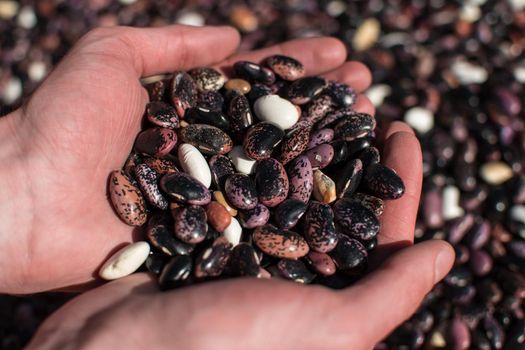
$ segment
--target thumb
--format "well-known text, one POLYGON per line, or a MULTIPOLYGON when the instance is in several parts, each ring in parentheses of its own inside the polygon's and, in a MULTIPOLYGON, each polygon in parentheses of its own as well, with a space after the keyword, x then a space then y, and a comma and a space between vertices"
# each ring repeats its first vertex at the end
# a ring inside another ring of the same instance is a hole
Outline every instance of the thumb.
POLYGON ((408 248, 403 249, 390 258, 377 270, 350 289, 344 292, 349 303, 348 308, 353 315, 354 329, 358 326, 360 339, 365 344, 372 346, 389 334, 394 328, 413 314, 426 294, 448 273, 454 262, 454 251, 450 245, 443 241, 428 241, 408 248))
POLYGON ((116 58, 124 65, 131 64, 138 77, 148 76, 201 66, 206 66, 221 61, 233 53, 238 47, 240 40, 240 35, 234 28, 226 26, 218 27, 209 26, 201 27, 196 27, 180 25, 173 25, 165 27, 149 28, 117 27, 105 27, 94 29, 83 37, 71 52, 70 57, 74 57, 79 54, 83 56, 92 53, 99 57, 116 58))

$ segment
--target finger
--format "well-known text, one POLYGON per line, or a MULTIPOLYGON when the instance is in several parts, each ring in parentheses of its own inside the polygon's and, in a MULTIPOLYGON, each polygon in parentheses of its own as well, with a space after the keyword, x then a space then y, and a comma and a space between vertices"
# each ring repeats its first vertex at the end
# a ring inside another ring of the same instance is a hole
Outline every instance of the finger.
POLYGON ((130 63, 139 77, 171 72, 177 70, 183 70, 195 67, 211 65, 224 59, 233 53, 239 45, 240 39, 239 33, 231 27, 195 27, 180 25, 173 25, 164 27, 152 28, 143 28, 121 27, 99 28, 93 31, 81 40, 80 45, 77 51, 85 53, 100 50, 103 54, 121 59, 123 64, 130 63))
POLYGON ((68 302, 48 318, 45 321, 39 328, 28 348, 39 348, 38 344, 46 334, 51 334, 54 330, 59 329, 61 324, 66 320, 68 325, 83 324, 86 318, 97 313, 102 310, 115 305, 132 294, 151 293, 158 291, 157 283, 152 280, 151 276, 145 273, 137 273, 121 279, 113 281, 83 294, 68 302))
POLYGON ((407 132, 415 135, 414 130, 407 124, 403 122, 397 121, 385 121, 383 120, 380 126, 380 128, 376 128, 377 136, 379 141, 383 143, 388 138, 392 135, 397 132, 407 132))
POLYGON ((353 105, 354 110, 360 113, 365 113, 369 114, 372 116, 376 115, 375 114, 375 108, 373 104, 371 102, 368 97, 362 94, 359 94, 356 101, 354 107, 353 105))
POLYGON ((393 121, 386 130, 385 135, 385 139, 389 137, 398 132, 406 132, 415 135, 414 130, 407 124, 403 122, 397 121, 393 121))
MULTIPOLYGON (((399 199, 386 202, 384 213, 381 217, 381 225, 382 229, 378 238, 379 245, 394 244, 400 242, 405 242, 412 243, 421 189, 422 177, 422 156, 419 142, 413 132, 402 131, 398 131, 392 134, 386 132, 389 136, 386 140, 383 155, 385 165, 394 169, 401 178, 405 186, 405 194, 399 199)), ((398 124, 395 124, 396 127, 402 127, 398 124)))
POLYGON ((105 283, 101 280, 96 280, 78 284, 71 285, 66 287, 53 290, 51 291, 53 292, 68 293, 79 293, 96 288, 105 283))
POLYGON ((369 87, 372 81, 372 76, 370 71, 367 66, 360 62, 354 61, 349 61, 334 70, 323 75, 327 79, 340 81, 352 87, 357 93, 361 93, 369 87))
POLYGON ((316 38, 298 39, 282 43, 266 48, 249 52, 236 54, 220 64, 220 68, 228 72, 227 67, 232 66, 235 62, 243 60, 259 63, 267 57, 273 55, 283 55, 292 57, 300 61, 305 67, 307 75, 317 75, 334 69, 342 64, 346 60, 347 54, 345 45, 337 39, 328 37, 316 38))
POLYGON ((451 246, 443 241, 427 241, 399 252, 390 259, 378 270, 370 275, 348 290, 342 291, 345 305, 340 312, 351 318, 345 326, 349 329, 359 329, 359 334, 355 335, 357 339, 363 341, 363 348, 371 348, 378 341, 391 332, 394 328, 413 314, 426 294, 431 290, 434 285, 446 275, 452 266, 454 259, 454 252, 451 246), (366 323, 362 318, 366 316, 366 323))

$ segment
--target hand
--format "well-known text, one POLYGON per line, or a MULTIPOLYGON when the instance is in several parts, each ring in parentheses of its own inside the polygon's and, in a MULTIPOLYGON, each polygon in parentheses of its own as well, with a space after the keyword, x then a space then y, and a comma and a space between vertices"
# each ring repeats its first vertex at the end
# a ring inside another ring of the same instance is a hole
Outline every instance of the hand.
MULTIPOLYGON (((81 39, 22 108, 0 120, 0 213, 0 245, 4 248, 0 258, 0 292, 25 293, 61 288, 95 281, 97 269, 119 245, 132 241, 133 229, 121 222, 112 209, 107 197, 107 184, 109 172, 122 166, 133 145, 148 98, 139 81, 140 77, 213 64, 227 66, 240 59, 259 61, 270 54, 281 53, 294 56, 304 62, 310 74, 324 74, 327 78, 343 80, 360 92, 370 84, 370 72, 359 62, 345 62, 346 52, 343 44, 335 39, 325 38, 297 40, 255 52, 239 54, 221 62, 233 53, 239 43, 239 34, 230 27, 197 27, 173 26, 167 28, 139 29, 118 27, 96 29, 81 39)), ((373 106, 361 95, 355 108, 373 114, 373 106)))
MULTIPOLYGON (((147 97, 137 80, 139 76, 210 64, 227 56, 238 44, 237 34, 229 29, 169 27, 162 29, 105 29, 97 31, 85 37, 35 94, 25 108, 0 121, 0 138, 6 147, 0 147, 2 159, 14 159, 7 167, 3 161, 0 174, 5 174, 6 193, 0 196, 0 208, 9 214, 0 231, 6 254, 0 258, 3 288, 8 291, 25 292, 66 286, 89 281, 104 258, 119 243, 131 240, 131 230, 115 217, 106 198, 106 184, 108 171, 121 166, 132 145, 147 97), (213 51, 214 57, 202 58, 213 51), (200 41, 184 39, 190 36, 200 41)), ((46 321, 34 339, 31 346, 91 345, 105 347, 115 346, 135 348, 139 346, 195 348, 269 348, 369 348, 414 311, 423 296, 451 267, 454 253, 445 242, 430 242, 398 250, 411 244, 421 185, 421 155, 419 145, 412 131, 402 123, 393 123, 385 133, 385 163, 398 171, 407 186, 403 199, 388 203, 382 218, 382 232, 379 238, 380 246, 374 256, 380 261, 387 259, 379 268, 350 289, 333 291, 317 286, 300 286, 290 282, 242 279, 207 284, 161 294, 146 274, 137 274, 93 290, 72 301, 46 321)), ((357 62, 342 63, 347 56, 341 43, 332 39, 308 39, 291 42, 256 52, 233 57, 222 66, 240 59, 258 60, 276 52, 292 55, 305 63, 309 74, 319 74, 348 83, 361 91, 369 85, 371 75, 357 62)), ((356 110, 374 113, 370 103, 361 96, 356 106, 356 110)))
POLYGON ((386 164, 396 169, 405 182, 407 192, 401 199, 387 203, 382 219, 382 230, 379 237, 379 245, 373 256, 378 267, 352 287, 337 292, 321 286, 304 286, 289 281, 277 280, 239 279, 203 284, 160 294, 155 283, 146 273, 135 274, 88 292, 73 300, 45 321, 30 344, 29 349, 40 347, 50 348, 65 347, 113 348, 200 349, 370 349, 396 326, 410 316, 433 285, 445 276, 452 265, 454 257, 453 249, 443 241, 428 241, 411 247, 421 184, 421 155, 418 142, 413 133, 404 123, 393 123, 386 131, 385 151, 382 156, 386 164))

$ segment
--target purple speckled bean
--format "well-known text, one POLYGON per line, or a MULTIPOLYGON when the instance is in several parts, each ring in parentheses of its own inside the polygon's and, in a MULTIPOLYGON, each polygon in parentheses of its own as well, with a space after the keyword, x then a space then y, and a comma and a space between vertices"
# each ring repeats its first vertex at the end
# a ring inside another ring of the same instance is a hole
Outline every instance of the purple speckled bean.
POLYGON ((302 78, 297 80, 288 86, 286 90, 286 96, 288 100, 297 105, 302 105, 307 103, 320 94, 326 85, 326 81, 324 78, 313 76, 302 78))
POLYGON ((356 112, 351 108, 344 108, 333 111, 332 111, 326 114, 325 115, 321 121, 317 124, 317 129, 321 129, 334 126, 336 122, 342 119, 343 118, 351 116, 356 114, 356 112))
POLYGON ((153 124, 164 128, 175 129, 179 127, 179 118, 174 108, 168 104, 160 101, 154 101, 149 103, 146 107, 146 114, 149 121, 153 124))
POLYGON ((159 175, 146 164, 140 164, 135 167, 135 172, 137 181, 146 199, 153 205, 159 208, 164 210, 168 208, 168 201, 161 192, 159 186, 159 175))
POLYGON ((288 194, 289 188, 289 183, 287 174, 282 164, 273 158, 269 158, 258 162, 256 170, 255 182, 257 191, 259 196, 259 202, 269 207, 274 207, 285 200, 288 194))
POLYGON ((320 129, 314 132, 310 135, 310 139, 308 144, 305 150, 309 150, 313 148, 322 144, 331 142, 332 141, 334 136, 334 132, 333 129, 327 128, 323 128, 325 129, 320 129))
POLYGON ((288 166, 288 175, 290 184, 289 189, 289 198, 295 198, 307 203, 312 193, 313 189, 313 172, 311 164, 308 158, 304 156, 300 156, 291 162, 288 166))
POLYGON ((438 188, 430 188, 423 196, 423 215, 425 223, 429 228, 433 229, 438 228, 442 226, 444 222, 443 215, 443 201, 442 197, 441 192, 438 188))
POLYGON ((380 154, 379 150, 375 147, 371 146, 366 148, 359 152, 358 157, 362 162, 363 164, 363 168, 367 169, 370 165, 379 163, 380 161, 380 154))
POLYGON ((307 122, 306 126, 303 125, 297 126, 297 124, 290 130, 286 134, 282 142, 281 149, 281 155, 280 159, 283 164, 286 164, 298 156, 306 150, 310 135, 311 124, 307 122))
POLYGON ((491 229, 490 222, 486 220, 484 220, 475 223, 468 234, 466 240, 469 248, 475 250, 480 249, 489 241, 490 237, 490 233, 491 229))
POLYGON ((493 348, 498 349, 502 349, 505 342, 505 332, 502 326, 491 316, 486 316, 483 324, 485 331, 485 333, 493 348))
POLYGON ((275 77, 274 72, 270 70, 255 63, 247 61, 239 61, 233 64, 233 68, 237 76, 246 80, 252 83, 258 83, 271 84, 275 82, 275 77))
POLYGON ((284 80, 293 81, 303 77, 305 74, 305 69, 302 63, 291 57, 282 55, 273 55, 265 59, 265 63, 273 72, 284 80))
POLYGON ((198 94, 197 86, 189 74, 185 72, 175 72, 172 79, 170 83, 170 91, 171 99, 172 103, 175 108, 177 113, 180 118, 183 118, 186 110, 189 108, 194 106, 196 102, 198 94))
POLYGON ((362 177, 363 169, 363 165, 360 159, 354 159, 349 161, 348 161, 342 170, 336 178, 336 193, 339 199, 340 198, 346 197, 354 199, 352 196, 358 187, 360 183, 362 177))
POLYGON ((459 317, 455 317, 451 323, 449 327, 449 336, 451 343, 451 349, 456 350, 465 350, 469 349, 471 343, 470 338, 470 333, 468 328, 466 324, 459 317))
POLYGON ((226 156, 222 155, 213 155, 208 161, 208 162, 212 176, 212 180, 217 187, 222 190, 227 177, 235 173, 235 169, 233 164, 230 158, 226 156))
POLYGON ((380 163, 370 165, 366 169, 362 181, 366 189, 376 196, 382 199, 396 199, 401 197, 405 190, 404 183, 394 170, 380 163))
POLYGON ((380 224, 373 212, 359 203, 348 199, 339 199, 334 205, 333 210, 335 217, 335 221, 339 230, 343 233, 351 237, 366 240, 374 238, 380 230, 380 224))
POLYGON ((345 235, 340 235, 338 239, 338 243, 334 249, 329 254, 339 269, 349 272, 361 272, 366 266, 368 255, 365 247, 358 241, 345 235))
POLYGON ((314 124, 323 119, 329 113, 334 111, 335 105, 331 96, 322 94, 324 95, 319 96, 307 105, 306 110, 303 115, 303 119, 307 120, 314 124))
POLYGON ((378 217, 379 217, 383 214, 384 208, 384 202, 382 199, 366 194, 357 192, 352 195, 352 200, 354 200, 358 202, 369 209, 378 217))
POLYGON ((281 277, 292 280, 296 282, 307 284, 312 282, 312 280, 317 276, 310 271, 301 260, 282 259, 277 263, 277 268, 281 277))
POLYGON ((136 152, 157 157, 162 157, 169 153, 174 148, 177 143, 177 135, 174 130, 158 127, 153 127, 145 130, 138 134, 134 145, 136 152))
POLYGON ((173 215, 175 222, 174 231, 177 238, 186 243, 195 244, 204 240, 207 232, 206 213, 203 207, 194 205, 178 208, 173 211, 173 215))
POLYGON ((203 184, 189 175, 184 173, 168 173, 161 178, 160 185, 163 191, 167 193, 172 198, 179 202, 197 205, 207 205, 211 200, 211 193, 203 184))
POLYGON ((241 225, 245 228, 251 229, 256 227, 265 225, 268 221, 270 217, 270 213, 268 209, 265 205, 261 204, 257 204, 254 208, 247 210, 239 212, 239 220, 241 225))
POLYGON ((334 215, 330 205, 314 201, 309 204, 309 206, 305 216, 305 227, 306 225, 305 237, 311 249, 321 253, 326 253, 334 249, 338 241, 338 237, 335 229, 334 220, 334 215))
POLYGON ((341 107, 349 107, 353 106, 357 99, 357 94, 353 88, 343 83, 335 81, 329 81, 328 85, 325 90, 334 100, 337 105, 341 107))
POLYGON ((196 259, 194 271, 195 276, 199 278, 206 277, 212 277, 219 276, 223 271, 229 259, 231 251, 231 244, 225 237, 221 236, 215 240, 211 246, 201 252, 201 253, 196 259))
POLYGON ((310 160, 311 165, 313 169, 322 169, 329 165, 334 155, 334 151, 333 147, 329 144, 322 144, 311 149, 303 154, 310 160))
POLYGON ((488 274, 492 270, 493 264, 493 260, 489 254, 482 250, 475 250, 470 252, 470 266, 474 274, 478 276, 483 276, 488 274))
POLYGON ((510 242, 509 242, 508 246, 512 252, 513 254, 522 259, 525 259, 525 241, 522 241, 514 240, 510 242))
POLYGON ((276 208, 274 212, 274 221, 279 228, 284 229, 291 229, 296 225, 307 209, 307 205, 302 201, 298 199, 292 198, 288 198, 280 204, 276 208))
POLYGON ((255 185, 253 181, 249 176, 242 174, 234 174, 227 177, 225 184, 225 194, 228 200, 231 204, 239 209, 251 209, 255 207, 258 203, 257 193, 255 185))
POLYGON ((370 115, 366 113, 354 113, 354 114, 344 117, 339 120, 334 128, 335 136, 334 134, 334 139, 343 139, 347 141, 351 141, 357 138, 366 136, 369 132, 373 131, 376 125, 375 119, 370 115))
POLYGON ((247 156, 255 160, 261 160, 270 158, 274 147, 280 143, 284 136, 284 131, 275 125, 267 122, 261 122, 251 126, 246 133, 243 143, 243 148, 247 156))
POLYGON ((310 251, 306 257, 306 261, 312 268, 316 272, 325 276, 329 276, 334 274, 336 272, 336 268, 335 264, 332 259, 329 255, 325 253, 321 253, 314 251, 310 251))
POLYGON ((302 257, 309 253, 309 248, 307 243, 302 236, 294 232, 281 230, 271 225, 265 225, 256 228, 253 234, 253 239, 256 245, 265 253, 271 256, 280 258, 297 259, 302 257))
POLYGON ((448 229, 448 240, 451 244, 455 244, 459 243, 474 224, 474 218, 471 214, 467 214, 451 221, 448 229))

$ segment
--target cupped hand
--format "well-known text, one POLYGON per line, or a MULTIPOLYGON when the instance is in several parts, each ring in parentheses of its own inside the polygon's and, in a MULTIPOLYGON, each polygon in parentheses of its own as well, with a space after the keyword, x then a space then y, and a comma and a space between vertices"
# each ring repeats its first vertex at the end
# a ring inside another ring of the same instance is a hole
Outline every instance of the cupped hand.
MULTIPOLYGON (((0 245, 4 248, 0 258, 0 292, 27 293, 85 284, 95 280, 97 269, 116 247, 133 240, 133 229, 122 222, 113 211, 107 196, 108 173, 122 166, 133 145, 148 98, 138 78, 174 71, 215 64, 219 67, 227 66, 240 59, 259 61, 269 55, 279 53, 294 56, 305 64, 309 74, 324 74, 327 78, 342 80, 360 92, 370 84, 370 72, 359 62, 346 62, 346 51, 342 43, 332 38, 320 38, 296 40, 258 51, 231 56, 239 44, 239 34, 231 27, 201 27, 172 26, 163 28, 138 29, 121 27, 96 29, 84 36, 62 61, 21 109, 0 120, 0 211, 3 215, 0 221, 0 245)), ((373 106, 361 95, 356 105, 357 110, 373 113, 373 106)))
MULTIPOLYGON (((194 28, 175 26, 159 29, 112 28, 96 30, 81 40, 22 109, 0 121, 1 158, 11 163, 0 162, 0 173, 5 179, 0 199, 0 209, 8 214, 1 224, 0 241, 6 252, 0 257, 1 289, 8 292, 28 292, 68 286, 89 282, 104 259, 120 243, 132 241, 132 229, 121 222, 111 210, 106 190, 109 171, 121 167, 132 146, 148 96, 137 79, 142 76, 212 64, 224 66, 240 59, 258 61, 268 55, 279 53, 293 56, 304 62, 309 74, 319 74, 348 83, 360 92, 370 84, 370 73, 358 62, 346 62, 344 46, 336 40, 327 38, 297 40, 258 51, 236 55, 220 63, 238 47, 238 34, 230 28, 194 28)), ((68 348, 90 347, 97 348, 225 348, 238 349, 277 348, 368 349, 413 312, 425 294, 451 267, 454 253, 446 243, 434 241, 411 247, 421 186, 421 151, 414 133, 403 123, 392 123, 382 134, 384 147, 383 160, 400 174, 406 184, 406 193, 400 200, 388 202, 383 215, 378 248, 373 257, 377 268, 351 288, 335 291, 319 286, 302 286, 288 281, 245 279, 215 282, 160 294, 147 274, 137 274, 92 290, 73 300, 46 321, 29 347, 68 348)), ((373 114, 373 108, 367 99, 360 95, 355 109, 373 114)))
POLYGON ((412 246, 413 235, 421 182, 421 154, 417 139, 404 123, 392 123, 384 133, 384 162, 398 171, 406 186, 406 193, 401 199, 386 203, 378 245, 372 256, 375 268, 353 286, 342 290, 331 290, 323 286, 305 285, 283 280, 240 279, 212 282, 168 292, 160 293, 155 282, 145 273, 136 274, 92 290, 71 301, 45 321, 30 344, 28 349, 45 348, 117 348, 138 349, 142 348, 169 349, 370 349, 416 310, 423 297, 451 268, 454 257, 453 249, 443 241, 429 241, 412 246))

